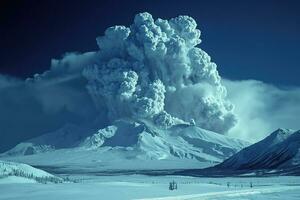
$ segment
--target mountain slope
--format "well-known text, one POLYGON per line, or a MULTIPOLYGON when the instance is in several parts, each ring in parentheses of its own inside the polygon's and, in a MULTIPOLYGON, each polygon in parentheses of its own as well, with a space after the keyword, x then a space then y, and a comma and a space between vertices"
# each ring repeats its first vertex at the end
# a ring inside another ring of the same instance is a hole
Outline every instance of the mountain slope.
POLYGON ((278 129, 267 137, 261 141, 246 148, 242 150, 222 163, 216 166, 216 168, 221 169, 247 170, 262 169, 272 169, 295 166, 300 164, 299 160, 300 140, 300 131, 295 132, 291 130, 283 129, 278 129))
POLYGON ((72 124, 66 124, 61 128, 53 132, 50 132, 35 138, 28 140, 17 145, 10 150, 4 153, 3 155, 12 156, 27 155, 31 155, 39 153, 52 151, 56 149, 66 148, 70 148, 78 146, 81 141, 86 138, 88 133, 95 130, 91 125, 84 125, 80 126, 72 124))
POLYGON ((241 150, 221 163, 214 166, 203 169, 194 169, 186 170, 176 173, 181 175, 204 176, 228 176, 244 174, 245 175, 272 175, 270 174, 279 175, 300 175, 300 131, 295 131, 287 129, 278 129, 262 140, 241 150))
MULTIPOLYGON (((205 130, 193 125, 185 124, 175 125, 168 129, 162 129, 157 127, 146 121, 136 121, 125 119, 115 121, 113 124, 105 128, 101 129, 90 135, 74 142, 66 141, 67 145, 62 146, 52 144, 48 150, 31 152, 30 155, 18 150, 17 147, 26 146, 26 143, 22 143, 2 156, 6 159, 37 165, 42 165, 79 166, 88 166, 109 169, 116 168, 120 169, 127 168, 157 168, 161 169, 168 168, 190 168, 200 164, 206 164, 202 166, 209 166, 221 162, 249 144, 246 142, 205 130), (140 166, 140 161, 151 163, 148 166, 140 166)), ((37 143, 40 141, 44 141, 51 136, 47 135, 31 140, 30 147, 37 148, 46 143, 37 143)), ((54 137, 61 137, 61 135, 56 133, 54 137)), ((76 138, 76 132, 74 132, 72 138, 76 138)))
POLYGON ((19 177, 15 180, 21 181, 23 179, 28 179, 32 181, 43 182, 43 183, 48 182, 62 182, 62 179, 52 175, 42 170, 32 167, 31 166, 26 164, 18 163, 3 161, 0 160, 0 178, 3 179, 10 177, 19 177))

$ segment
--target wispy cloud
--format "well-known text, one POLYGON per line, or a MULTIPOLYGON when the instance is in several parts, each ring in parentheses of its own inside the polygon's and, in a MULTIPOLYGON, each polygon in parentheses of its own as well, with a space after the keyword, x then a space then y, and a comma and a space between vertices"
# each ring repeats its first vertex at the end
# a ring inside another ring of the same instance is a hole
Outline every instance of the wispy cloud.
POLYGON ((245 80, 239 81, 223 80, 224 85, 227 87, 228 93, 228 97, 235 105, 235 111, 239 119, 238 123, 229 133, 229 135, 254 142, 260 140, 272 131, 278 128, 283 128, 300 129, 300 115, 299 117, 300 109, 300 87, 289 87, 281 88, 255 80, 245 80))

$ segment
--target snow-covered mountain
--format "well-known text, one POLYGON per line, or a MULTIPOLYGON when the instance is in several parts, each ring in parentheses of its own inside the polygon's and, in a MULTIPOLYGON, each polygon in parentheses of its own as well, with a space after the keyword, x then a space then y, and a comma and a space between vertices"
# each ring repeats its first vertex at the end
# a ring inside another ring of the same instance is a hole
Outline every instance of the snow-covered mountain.
POLYGON ((202 129, 196 126, 184 124, 173 126, 172 128, 165 130, 159 129, 143 122, 130 122, 122 120, 114 122, 114 125, 106 127, 105 129, 101 129, 95 134, 89 137, 82 143, 82 147, 87 148, 97 148, 101 146, 118 147, 130 147, 134 148, 134 151, 138 152, 138 156, 158 160, 170 157, 172 156, 180 158, 194 158, 200 161, 207 161, 220 162, 225 158, 235 153, 239 149, 243 148, 246 144, 246 143, 240 140, 232 139, 216 133, 202 129))
POLYGON ((66 124, 61 128, 53 132, 50 132, 35 138, 28 140, 17 145, 10 150, 3 154, 9 156, 30 155, 39 153, 52 151, 56 149, 66 148, 70 148, 78 146, 82 140, 86 138, 89 133, 94 130, 91 125, 82 125, 80 126, 72 124, 66 124))
POLYGON ((70 126, 65 127, 56 132, 47 134, 18 145, 16 147, 2 155, 9 160, 15 160, 26 163, 37 165, 79 165, 83 166, 96 165, 106 166, 107 169, 117 168, 119 169, 126 168, 126 162, 128 167, 145 168, 146 166, 137 167, 140 160, 151 163, 148 167, 161 168, 177 168, 179 162, 180 168, 191 167, 195 167, 196 165, 190 165, 189 162, 198 163, 204 163, 208 166, 221 162, 249 144, 246 142, 202 129, 194 125, 186 124, 179 124, 167 129, 158 128, 149 122, 145 121, 136 121, 125 119, 116 121, 111 125, 87 136, 80 131, 80 127, 70 126))
POLYGON ((34 181, 41 182, 60 182, 63 180, 62 179, 52 175, 42 170, 38 169, 26 164, 11 162, 4 161, 0 160, 0 178, 7 178, 14 177, 14 181, 16 181, 27 182, 23 180, 27 178, 27 181, 31 181, 36 182, 34 181))
POLYGON ((215 167, 215 168, 219 169, 234 170, 247 170, 270 169, 275 169, 294 168, 300 165, 300 130, 296 131, 291 130, 287 129, 278 129, 272 133, 267 137, 261 141, 257 143, 245 148, 239 152, 215 167))

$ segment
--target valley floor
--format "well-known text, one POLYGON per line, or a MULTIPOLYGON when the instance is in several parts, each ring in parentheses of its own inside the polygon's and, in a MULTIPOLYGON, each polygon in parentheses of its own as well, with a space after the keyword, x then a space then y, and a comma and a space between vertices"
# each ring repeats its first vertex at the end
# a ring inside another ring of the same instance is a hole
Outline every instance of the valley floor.
POLYGON ((18 200, 22 199, 39 200, 65 199, 80 200, 120 200, 139 199, 152 200, 156 199, 161 200, 203 200, 218 199, 249 200, 278 199, 292 200, 300 199, 300 177, 291 176, 287 177, 243 177, 221 178, 203 178, 172 176, 155 176, 133 175, 103 176, 89 176, 73 175, 69 177, 80 181, 77 183, 46 184, 35 183, 32 181, 26 181, 19 178, 9 177, 0 179, 0 200, 18 200), (169 182, 175 180, 178 185, 178 189, 173 191, 169 191, 169 182), (252 182, 253 188, 249 187, 252 182))

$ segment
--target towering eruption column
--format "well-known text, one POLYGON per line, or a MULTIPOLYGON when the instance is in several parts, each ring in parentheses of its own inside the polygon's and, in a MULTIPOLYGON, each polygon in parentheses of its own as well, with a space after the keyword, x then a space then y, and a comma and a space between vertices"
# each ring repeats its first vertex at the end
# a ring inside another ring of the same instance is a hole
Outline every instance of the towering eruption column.
POLYGON ((181 16, 167 20, 159 19, 155 20, 148 12, 135 15, 134 22, 130 27, 120 26, 114 26, 107 29, 104 36, 96 38, 99 48, 97 64, 86 67, 83 73, 88 81, 87 87, 100 112, 104 112, 109 121, 127 117, 135 119, 141 119, 150 120, 160 127, 167 128, 181 121, 188 122, 192 120, 197 126, 221 133, 225 133, 236 124, 236 118, 233 112, 234 107, 226 98, 226 89, 221 83, 221 79, 218 73, 216 64, 212 62, 210 56, 196 45, 201 43, 200 36, 201 32, 197 28, 197 24, 193 18, 186 16, 181 16))

